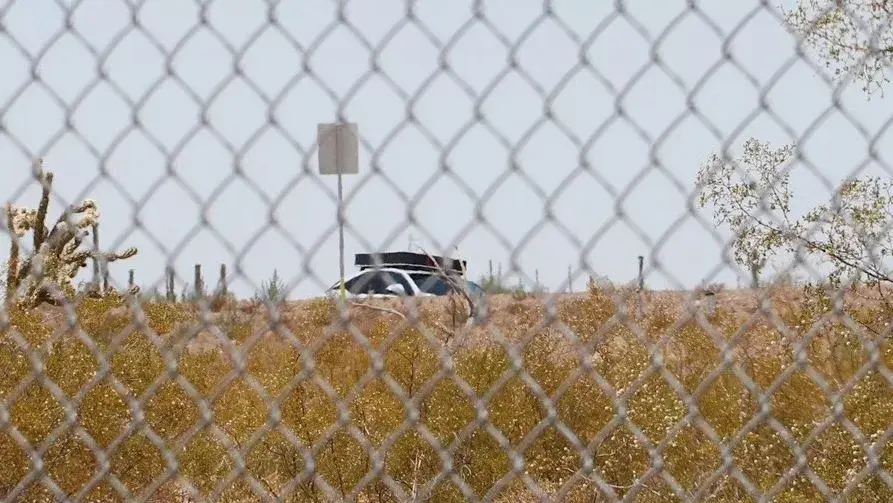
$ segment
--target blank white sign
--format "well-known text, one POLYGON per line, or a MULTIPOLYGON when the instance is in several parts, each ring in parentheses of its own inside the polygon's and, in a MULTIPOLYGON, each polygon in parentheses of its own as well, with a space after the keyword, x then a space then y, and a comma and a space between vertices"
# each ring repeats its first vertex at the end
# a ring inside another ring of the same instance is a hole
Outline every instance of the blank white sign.
POLYGON ((359 170, 358 159, 359 144, 356 123, 330 123, 318 125, 318 152, 319 174, 324 175, 337 175, 340 167, 340 174, 358 174, 359 170))

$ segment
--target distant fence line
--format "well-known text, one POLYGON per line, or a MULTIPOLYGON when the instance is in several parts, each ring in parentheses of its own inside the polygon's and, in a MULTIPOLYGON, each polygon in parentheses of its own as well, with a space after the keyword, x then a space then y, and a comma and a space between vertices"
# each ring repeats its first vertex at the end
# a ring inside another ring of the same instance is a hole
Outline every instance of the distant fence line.
MULTIPOLYGON (((484 277, 485 289, 490 293, 508 293, 520 289, 524 289, 524 285, 519 283, 516 287, 502 285, 503 274, 500 264, 495 274, 492 259, 488 265, 488 274, 484 277)), ((101 293, 110 291, 109 269, 94 256, 93 263, 93 276, 92 285, 97 285, 96 289, 101 293)), ((176 302, 176 270, 171 266, 167 266, 164 273, 165 281, 164 299, 176 302)), ((201 264, 196 263, 194 266, 192 286, 194 294, 200 298, 207 295, 205 282, 201 264)), ((226 263, 220 263, 219 268, 218 282, 214 294, 227 296, 230 292, 226 263)), ((635 282, 636 289, 639 293, 644 290, 644 256, 637 256, 638 272, 635 282)), ((131 268, 128 272, 127 288, 132 291, 136 286, 136 270, 131 268)), ((540 282, 538 269, 535 269, 533 292, 544 291, 544 287, 540 282)), ((573 285, 571 271, 572 267, 568 266, 568 280, 565 293, 573 293, 573 285)), ((98 230, 94 228, 94 245, 98 250, 98 230)))
MULTIPOLYGON (((101 295, 111 291, 108 268, 103 267, 98 260, 94 260, 94 275, 89 288, 97 290, 101 295)), ((203 298, 209 295, 207 291, 201 264, 195 264, 190 292, 185 290, 190 286, 189 282, 184 285, 184 295, 188 294, 198 298, 203 298)), ((172 302, 178 299, 176 288, 176 272, 173 267, 167 266, 164 273, 165 285, 163 295, 164 299, 172 302)), ((223 296, 229 295, 230 291, 227 272, 227 267, 225 263, 220 263, 219 268, 218 284, 211 294, 223 296)), ((132 268, 128 270, 127 290, 135 293, 139 292, 145 294, 159 293, 154 286, 151 291, 145 292, 136 284, 136 270, 132 268)))

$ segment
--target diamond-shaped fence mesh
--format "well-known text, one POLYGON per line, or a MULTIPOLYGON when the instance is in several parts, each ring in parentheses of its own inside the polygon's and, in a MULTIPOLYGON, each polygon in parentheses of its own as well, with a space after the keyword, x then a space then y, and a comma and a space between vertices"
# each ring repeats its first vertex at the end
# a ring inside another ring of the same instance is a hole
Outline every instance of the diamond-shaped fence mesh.
POLYGON ((893 501, 893 388, 889 257, 893 249, 893 182, 887 159, 892 108, 883 93, 893 45, 888 1, 715 2, 469 1, 6 0, 0 4, 0 192, 8 202, 3 213, 3 302, 0 318, 0 493, 5 501, 878 501, 893 501))

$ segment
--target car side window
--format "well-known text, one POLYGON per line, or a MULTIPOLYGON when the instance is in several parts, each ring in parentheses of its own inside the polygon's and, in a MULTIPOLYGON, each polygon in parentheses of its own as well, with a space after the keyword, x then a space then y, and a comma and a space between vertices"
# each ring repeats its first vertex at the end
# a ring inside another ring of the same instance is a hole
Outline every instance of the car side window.
POLYGON ((345 289, 355 295, 362 294, 375 293, 375 291, 381 289, 380 283, 380 279, 375 272, 367 272, 348 280, 345 284, 345 289))
POLYGON ((485 296, 485 291, 479 285, 473 282, 467 282, 467 286, 471 294, 475 296, 485 296))
POLYGON ((413 274, 411 276, 422 292, 435 295, 445 295, 449 294, 453 287, 443 279, 433 274, 413 274))
POLYGON ((390 286, 396 284, 400 284, 403 288, 407 295, 413 295, 413 290, 403 274, 382 271, 378 273, 382 289, 379 293, 386 294, 391 293, 386 289, 390 286))
POLYGON ((355 295, 362 294, 389 294, 388 287, 394 284, 401 284, 407 293, 411 296, 412 290, 409 284, 403 276, 396 273, 376 271, 368 271, 346 282, 345 287, 350 293, 355 295))

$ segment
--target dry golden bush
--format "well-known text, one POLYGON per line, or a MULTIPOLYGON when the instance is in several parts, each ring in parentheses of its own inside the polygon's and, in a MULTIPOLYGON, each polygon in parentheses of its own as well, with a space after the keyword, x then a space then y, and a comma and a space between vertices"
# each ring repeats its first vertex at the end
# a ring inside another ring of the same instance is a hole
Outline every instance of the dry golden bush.
MULTIPOLYGON (((853 301, 845 307, 853 323, 825 318, 832 306, 829 297, 793 288, 772 292, 775 318, 758 312, 755 300, 736 290, 718 292, 716 309, 697 318, 688 315, 681 292, 647 292, 644 319, 633 322, 635 300, 622 290, 593 285, 587 294, 561 298, 556 322, 549 324, 543 299, 496 296, 491 301, 489 325, 475 328, 449 349, 453 378, 446 376, 438 344, 448 336, 435 326, 450 327, 451 310, 437 299, 423 307, 421 326, 413 327, 387 309, 409 312, 393 301, 379 309, 351 308, 352 331, 341 327, 337 307, 324 298, 285 306, 278 324, 273 324, 265 308, 228 303, 210 317, 217 330, 200 324, 196 306, 153 301, 133 308, 123 296, 84 300, 76 309, 77 327, 71 330, 60 307, 10 311, 0 342, 0 399, 8 401, 11 425, 35 448, 52 437, 43 458, 45 469, 62 491, 93 501, 122 500, 109 480, 84 488, 101 467, 92 449, 106 449, 111 474, 134 495, 153 491, 155 501, 184 499, 187 487, 231 501, 255 501, 253 485, 292 501, 325 501, 329 490, 342 497, 357 490, 360 502, 396 501, 395 484, 405 496, 447 502, 465 500, 462 490, 443 470, 440 453, 449 453, 456 473, 477 496, 499 491, 499 501, 537 501, 537 494, 511 473, 510 451, 524 445, 525 473, 547 492, 564 491, 565 501, 602 501, 596 476, 581 473, 580 444, 592 448, 594 471, 619 497, 633 491, 640 501, 675 501, 674 488, 658 474, 647 474, 653 466, 649 448, 659 449, 665 469, 684 490, 710 501, 748 501, 747 491, 736 478, 722 472, 722 449, 714 441, 728 442, 735 465, 759 491, 775 491, 777 501, 813 501, 821 494, 805 472, 788 474, 798 460, 785 434, 802 443, 808 466, 834 492, 842 490, 868 463, 863 442, 874 443, 890 428, 893 411, 891 384, 878 370, 861 370, 872 359, 866 344, 881 337, 888 317, 881 304, 853 301), (33 370, 17 336, 24 338, 44 364, 44 372, 77 409, 73 419, 82 430, 55 430, 66 421, 65 408, 49 389, 28 377, 33 370), (749 386, 765 391, 777 383, 777 390, 766 397, 770 415, 754 423, 761 406, 749 386), (829 396, 842 391, 844 420, 822 423, 832 412, 829 396), (525 374, 515 372, 502 340, 517 344, 525 374), (617 394, 635 428, 620 425, 612 392, 617 394), (687 420, 686 395, 694 394, 701 421, 687 420), (246 477, 231 478, 236 450, 243 456, 246 477), (369 479, 375 449, 381 449, 383 474, 369 479), (476 426, 476 404, 469 391, 481 399, 488 423, 476 426), (552 399, 559 423, 549 424, 543 396, 552 399), (804 364, 796 370, 794 348, 805 340, 804 364), (736 367, 721 369, 725 344, 736 367), (96 380, 104 356, 109 360, 110 375, 96 380), (245 355, 243 373, 228 344, 245 355), (408 423, 410 409, 417 413, 421 431, 408 423), (181 478, 165 475, 169 462, 181 478), (135 422, 134 406, 142 409, 142 422, 135 422), (384 373, 375 373, 376 352, 384 373), (852 436, 855 425, 867 438, 852 436), (350 427, 338 422, 346 412, 350 427)), ((0 495, 9 494, 34 466, 8 427, 0 436, 0 495)), ((857 482, 849 501, 892 501, 893 490, 875 475, 857 482)), ((22 489, 22 500, 52 500, 52 493, 38 481, 22 489)), ((893 349, 888 338, 879 346, 879 362, 893 368, 893 349)), ((883 468, 893 470, 893 445, 877 445, 883 468)))

